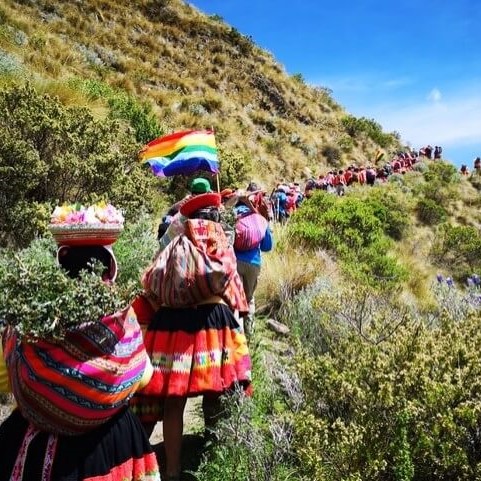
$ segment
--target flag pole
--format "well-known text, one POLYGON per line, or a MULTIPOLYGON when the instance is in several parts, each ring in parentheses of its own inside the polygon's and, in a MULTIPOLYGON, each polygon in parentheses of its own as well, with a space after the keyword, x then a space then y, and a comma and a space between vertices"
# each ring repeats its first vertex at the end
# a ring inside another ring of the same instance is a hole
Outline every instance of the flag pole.
MULTIPOLYGON (((216 174, 216 179, 217 191, 220 195, 220 179, 218 171, 216 174)), ((214 135, 215 137, 215 130, 213 126, 211 125, 210 129, 214 135)))

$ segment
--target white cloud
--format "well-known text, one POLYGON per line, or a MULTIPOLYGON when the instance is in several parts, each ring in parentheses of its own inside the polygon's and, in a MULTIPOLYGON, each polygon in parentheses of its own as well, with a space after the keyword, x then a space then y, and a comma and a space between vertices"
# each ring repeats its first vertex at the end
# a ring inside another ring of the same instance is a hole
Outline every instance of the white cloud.
POLYGON ((426 143, 449 146, 476 143, 481 141, 481 123, 480 119, 481 105, 481 95, 473 95, 425 104, 413 104, 402 107, 394 106, 374 109, 373 116, 388 131, 397 130, 405 142, 409 142, 413 145, 419 147, 426 143))
POLYGON ((429 92, 429 93, 427 97, 428 100, 436 103, 441 101, 442 95, 439 89, 435 88, 429 92))

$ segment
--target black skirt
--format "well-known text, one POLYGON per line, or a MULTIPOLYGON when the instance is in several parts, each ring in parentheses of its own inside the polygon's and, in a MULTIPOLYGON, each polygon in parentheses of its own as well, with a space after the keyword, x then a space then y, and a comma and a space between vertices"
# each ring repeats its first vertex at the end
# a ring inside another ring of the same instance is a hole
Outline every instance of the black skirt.
POLYGON ((0 481, 46 481, 45 477, 51 481, 116 481, 120 479, 140 481, 160 481, 160 476, 156 458, 148 439, 138 419, 129 409, 125 409, 105 424, 90 432, 79 436, 52 436, 47 433, 34 431, 17 408, 4 422, 0 427, 0 481))

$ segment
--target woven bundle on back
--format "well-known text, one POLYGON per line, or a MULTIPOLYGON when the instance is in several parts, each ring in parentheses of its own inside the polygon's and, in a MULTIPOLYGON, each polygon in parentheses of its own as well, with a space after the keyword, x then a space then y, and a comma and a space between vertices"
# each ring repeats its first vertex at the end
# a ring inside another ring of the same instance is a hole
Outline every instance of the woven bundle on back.
POLYGON ((100 322, 86 323, 68 332, 64 340, 60 343, 39 340, 32 342, 19 341, 14 332, 7 333, 5 345, 5 354, 14 396, 23 415, 38 429, 58 434, 74 435, 86 432, 104 423, 122 409, 138 387, 146 365, 146 353, 143 345, 141 331, 132 308, 120 312, 106 317, 100 322))

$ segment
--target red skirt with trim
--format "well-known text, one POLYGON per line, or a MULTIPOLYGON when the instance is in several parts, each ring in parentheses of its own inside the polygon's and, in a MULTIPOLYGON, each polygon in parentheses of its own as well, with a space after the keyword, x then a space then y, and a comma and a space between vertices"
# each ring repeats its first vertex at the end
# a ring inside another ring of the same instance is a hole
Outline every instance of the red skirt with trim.
POLYGON ((251 379, 251 361, 244 333, 229 307, 224 304, 205 304, 192 308, 176 308, 162 307, 154 316, 145 334, 144 343, 154 368, 154 374, 148 385, 134 396, 132 406, 143 422, 154 422, 161 419, 160 399, 171 396, 190 397, 206 394, 222 394, 240 387, 248 391, 251 379))

